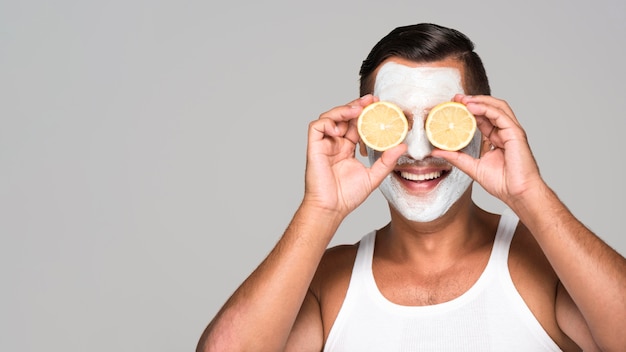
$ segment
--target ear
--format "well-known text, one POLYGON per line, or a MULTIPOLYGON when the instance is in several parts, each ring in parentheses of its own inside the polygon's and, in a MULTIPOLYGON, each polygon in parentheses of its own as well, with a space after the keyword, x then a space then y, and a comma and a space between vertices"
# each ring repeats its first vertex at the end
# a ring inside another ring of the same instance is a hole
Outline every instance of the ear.
POLYGON ((364 157, 367 157, 368 155, 366 146, 359 138, 359 147, 360 155, 364 157))

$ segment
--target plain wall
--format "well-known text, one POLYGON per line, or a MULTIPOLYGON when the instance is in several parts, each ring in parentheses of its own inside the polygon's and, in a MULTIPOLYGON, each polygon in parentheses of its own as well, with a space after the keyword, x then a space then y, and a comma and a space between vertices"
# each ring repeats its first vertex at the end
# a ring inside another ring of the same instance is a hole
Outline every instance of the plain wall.
MULTIPOLYGON (((626 80, 626 3, 622 1, 411 1, 255 1, 237 2, 119 0, 107 1, 0 1, 0 351, 192 351, 206 323, 278 240, 302 197, 307 127, 320 113, 358 97, 358 68, 372 46, 395 26, 430 21, 461 30, 473 39, 490 75, 493 95, 509 101, 526 130, 543 175, 574 214, 623 255, 626 251, 626 240, 621 225, 626 194, 624 183, 624 84, 626 80)), ((388 220, 387 205, 377 191, 344 223, 332 243, 353 243, 369 230, 383 226, 388 220)), ((475 200, 489 210, 500 211, 503 207, 478 188, 475 200)))

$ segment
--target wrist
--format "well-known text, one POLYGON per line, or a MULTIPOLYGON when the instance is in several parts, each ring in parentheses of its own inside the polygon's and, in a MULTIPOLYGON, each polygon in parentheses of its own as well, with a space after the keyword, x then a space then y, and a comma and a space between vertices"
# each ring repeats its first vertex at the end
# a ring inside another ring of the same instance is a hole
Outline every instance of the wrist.
POLYGON ((304 199, 299 206, 297 210, 297 214, 302 214, 307 219, 313 222, 317 223, 321 221, 334 226, 338 227, 347 215, 343 212, 337 207, 334 208, 321 205, 316 202, 304 199))
POLYGON ((539 232, 546 228, 551 226, 558 217, 559 219, 562 212, 568 210, 560 200, 556 194, 545 182, 541 181, 513 199, 508 205, 518 216, 523 223, 534 233, 539 232))
MULTIPOLYGON (((314 240, 322 239, 327 242, 331 240, 337 230, 345 217, 340 211, 320 206, 312 202, 304 200, 298 208, 289 226, 291 230, 300 236, 310 237, 314 240)), ((328 243, 323 244, 327 245, 328 243)))

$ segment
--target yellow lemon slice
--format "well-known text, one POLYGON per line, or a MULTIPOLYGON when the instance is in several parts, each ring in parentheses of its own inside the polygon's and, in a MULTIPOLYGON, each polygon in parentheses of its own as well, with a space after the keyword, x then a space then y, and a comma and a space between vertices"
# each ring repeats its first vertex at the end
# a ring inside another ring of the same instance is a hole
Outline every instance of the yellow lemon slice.
POLYGON ((465 105, 455 102, 444 102, 431 109, 426 119, 425 125, 425 129, 427 137, 433 146, 443 150, 456 151, 465 147, 471 142, 476 130, 476 121, 474 115, 469 111, 465 105))
POLYGON ((371 104, 365 107, 358 118, 357 123, 357 129, 362 142, 371 148, 378 151, 383 151, 398 145, 404 140, 408 132, 408 122, 401 108, 390 102, 380 101, 371 104))

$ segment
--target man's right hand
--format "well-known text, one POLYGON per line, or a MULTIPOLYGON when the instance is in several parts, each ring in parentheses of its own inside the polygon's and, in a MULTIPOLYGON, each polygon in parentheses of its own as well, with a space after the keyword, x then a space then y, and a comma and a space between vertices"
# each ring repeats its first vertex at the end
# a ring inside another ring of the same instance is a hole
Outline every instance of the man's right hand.
POLYGON ((406 144, 401 144, 384 152, 378 160, 369 168, 356 158, 355 153, 359 137, 357 130, 356 121, 364 107, 379 99, 371 95, 366 95, 345 105, 336 107, 320 115, 318 119, 309 124, 305 188, 305 195, 303 203, 329 211, 337 212, 339 216, 344 217, 359 206, 380 184, 383 180, 394 168, 398 159, 406 150, 406 144))

